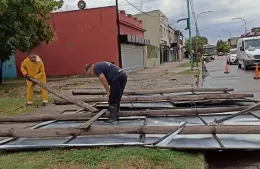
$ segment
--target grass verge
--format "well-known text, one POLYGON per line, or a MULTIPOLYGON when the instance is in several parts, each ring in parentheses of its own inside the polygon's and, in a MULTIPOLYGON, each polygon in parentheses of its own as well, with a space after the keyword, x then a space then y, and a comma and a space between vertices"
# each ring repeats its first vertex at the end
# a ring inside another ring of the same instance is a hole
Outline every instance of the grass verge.
POLYGON ((57 150, 38 152, 29 152, 10 154, 0 154, 0 164, 1 168, 8 169, 12 169, 16 168, 23 169, 122 169, 168 169, 199 169, 203 167, 203 162, 197 155, 193 154, 168 150, 157 149, 139 148, 128 148, 104 148, 92 149, 70 150, 57 150))
MULTIPOLYGON (((26 88, 23 82, 18 84, 12 84, 0 85, 0 96, 1 94, 0 101, 0 116, 11 116, 25 114, 30 112, 34 110, 41 102, 41 95, 39 94, 34 94, 34 104, 31 106, 26 107, 26 88)), ((52 102, 53 98, 49 98, 49 101, 52 102)))
MULTIPOLYGON (((190 62, 187 62, 185 63, 180 64, 176 67, 190 67, 191 66, 190 62)), ((199 68, 201 66, 201 62, 199 62, 198 66, 199 64, 199 68)), ((194 61, 194 66, 196 66, 196 63, 194 61)))
POLYGON ((185 71, 178 72, 177 75, 199 75, 200 74, 200 70, 192 70, 194 71, 189 70, 185 70, 185 71))

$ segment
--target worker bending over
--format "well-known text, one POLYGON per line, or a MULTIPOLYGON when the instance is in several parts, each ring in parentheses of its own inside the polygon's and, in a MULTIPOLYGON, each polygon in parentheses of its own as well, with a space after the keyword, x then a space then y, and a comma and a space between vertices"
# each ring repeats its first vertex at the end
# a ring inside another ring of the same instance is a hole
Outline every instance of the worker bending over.
POLYGON ((107 93, 107 97, 109 105, 109 109, 108 109, 110 113, 108 122, 113 124, 118 122, 117 121, 117 115, 120 110, 120 103, 127 81, 127 76, 125 72, 122 69, 115 65, 109 62, 99 62, 95 64, 92 63, 85 66, 85 70, 87 74, 89 74, 93 76, 97 76, 101 82, 105 89, 107 93))
MULTIPOLYGON (((30 53, 28 57, 22 62, 21 67, 21 71, 24 77, 32 77, 36 79, 45 84, 46 84, 46 75, 43 62, 39 56, 33 53, 30 53)), ((28 80, 26 80, 27 86, 27 105, 29 105, 33 104, 33 88, 35 84, 32 82, 28 80)), ((41 88, 42 100, 42 105, 45 106, 48 102, 48 93, 45 89, 41 88)))

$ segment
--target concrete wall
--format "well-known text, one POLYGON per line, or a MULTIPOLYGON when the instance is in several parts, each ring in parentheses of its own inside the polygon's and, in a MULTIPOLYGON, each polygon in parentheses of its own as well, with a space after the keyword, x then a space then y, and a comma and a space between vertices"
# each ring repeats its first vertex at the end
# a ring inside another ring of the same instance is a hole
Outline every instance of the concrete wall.
POLYGON ((240 37, 232 37, 231 40, 230 44, 232 45, 230 46, 236 46, 237 44, 238 39, 240 39, 240 37))
POLYGON ((168 19, 162 12, 158 11, 159 15, 161 16, 160 19, 160 25, 162 28, 162 30, 160 30, 164 33, 160 34, 161 39, 160 37, 160 43, 162 43, 166 42, 167 47, 168 46, 170 45, 169 38, 169 26, 168 19))
MULTIPOLYGON (((160 28, 160 18, 159 11, 151 11, 153 12, 148 12, 150 16, 149 16, 145 14, 140 14, 134 15, 134 16, 143 21, 144 28, 146 31, 144 34, 145 39, 149 39, 150 40, 150 44, 158 48, 160 47, 160 32, 159 34, 160 28)), ((149 55, 146 63, 147 67, 152 67, 160 65, 160 56, 159 51, 160 50, 156 51, 157 55, 155 54, 149 55)))
POLYGON ((139 37, 144 38, 144 33, 145 31, 142 20, 139 19, 129 14, 126 14, 125 11, 121 10, 119 15, 120 21, 120 34, 126 34, 135 36, 139 37))

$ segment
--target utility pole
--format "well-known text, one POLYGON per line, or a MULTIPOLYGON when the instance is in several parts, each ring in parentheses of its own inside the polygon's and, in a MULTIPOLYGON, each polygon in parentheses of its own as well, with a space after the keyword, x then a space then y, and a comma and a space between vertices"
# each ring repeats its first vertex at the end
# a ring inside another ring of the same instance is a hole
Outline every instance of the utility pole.
POLYGON ((191 71, 193 71, 193 63, 194 65, 193 60, 192 45, 191 31, 190 22, 190 0, 187 0, 187 4, 188 16, 187 20, 189 31, 189 44, 188 42, 189 46, 189 51, 190 59, 191 67, 191 71))
MULTIPOLYGON (((119 13, 118 0, 114 0, 116 1, 116 16, 117 32, 117 41, 118 49, 119 63, 119 67, 122 68, 122 59, 121 50, 120 35, 120 28, 119 13)), ((79 0, 77 6, 78 4, 78 8, 82 10, 86 8, 86 2, 83 0, 79 0)))
POLYGON ((197 20, 196 21, 196 42, 195 40, 196 46, 196 53, 195 51, 196 59, 196 67, 198 67, 199 58, 198 55, 198 33, 199 35, 198 31, 197 20))
POLYGON ((118 49, 119 63, 119 67, 122 68, 122 59, 121 50, 120 35, 120 28, 119 13, 118 0, 116 0, 116 16, 117 30, 117 39, 118 49))
POLYGON ((177 41, 177 51, 178 61, 180 58, 180 50, 179 48, 180 44, 179 46, 180 42, 180 30, 178 30, 177 41))
POLYGON ((143 0, 141 0, 140 10, 142 11, 143 4, 143 0))

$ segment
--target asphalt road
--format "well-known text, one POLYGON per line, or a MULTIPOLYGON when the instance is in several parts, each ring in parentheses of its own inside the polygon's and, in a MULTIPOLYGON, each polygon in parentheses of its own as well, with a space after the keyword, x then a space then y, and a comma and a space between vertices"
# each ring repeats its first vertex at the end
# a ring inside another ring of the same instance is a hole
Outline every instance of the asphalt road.
MULTIPOLYGON (((228 65, 229 73, 227 74, 224 73, 225 69, 226 61, 226 56, 220 57, 216 56, 214 60, 205 64, 208 72, 208 76, 204 79, 203 86, 204 87, 213 87, 211 88, 225 87, 234 88, 235 93, 251 93, 255 95, 255 99, 260 100, 260 79, 256 80, 254 79, 255 75, 255 68, 248 70, 239 69, 237 65, 228 65)), ((260 73, 259 71, 259 75, 260 77, 260 73)))
MULTIPOLYGON (((260 100, 260 80, 254 80, 255 74, 255 69, 247 70, 239 69, 237 65, 228 65, 229 72, 228 74, 224 74, 226 62, 226 56, 222 57, 217 56, 213 61, 205 64, 208 72, 208 76, 204 80, 203 87, 223 87, 234 88, 235 93, 250 93, 254 94, 256 100, 260 100)), ((209 164, 209 169, 260 169, 260 162, 259 158, 260 152, 253 153, 251 152, 230 152, 226 153, 217 152, 213 153, 208 153, 207 160, 209 164)))

